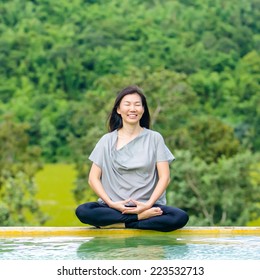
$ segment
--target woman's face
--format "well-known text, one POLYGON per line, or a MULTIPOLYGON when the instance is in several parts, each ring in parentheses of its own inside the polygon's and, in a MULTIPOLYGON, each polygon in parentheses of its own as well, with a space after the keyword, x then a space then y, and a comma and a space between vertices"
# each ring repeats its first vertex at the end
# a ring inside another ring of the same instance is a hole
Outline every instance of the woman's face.
POLYGON ((131 124, 135 124, 139 123, 140 119, 141 119, 144 112, 144 109, 141 98, 137 93, 132 93, 134 94, 128 94, 123 97, 118 108, 117 109, 117 113, 121 115, 124 124, 125 123, 131 124))

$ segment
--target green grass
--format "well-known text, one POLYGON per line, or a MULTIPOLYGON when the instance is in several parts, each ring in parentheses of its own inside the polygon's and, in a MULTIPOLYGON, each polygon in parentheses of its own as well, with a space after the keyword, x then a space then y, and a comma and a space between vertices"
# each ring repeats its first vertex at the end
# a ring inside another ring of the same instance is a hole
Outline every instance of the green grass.
POLYGON ((74 187, 74 182, 76 178, 76 172, 72 165, 64 164, 58 163, 60 164, 48 164, 44 166, 43 170, 42 170, 36 174, 36 182, 38 186, 38 192, 36 197, 39 202, 42 211, 49 216, 49 220, 43 226, 78 226, 83 225, 77 218, 75 215, 75 209, 77 206, 73 196, 72 190, 74 187))
POLYGON ((260 218, 259 218, 256 220, 252 221, 247 224, 249 226, 260 226, 260 218))

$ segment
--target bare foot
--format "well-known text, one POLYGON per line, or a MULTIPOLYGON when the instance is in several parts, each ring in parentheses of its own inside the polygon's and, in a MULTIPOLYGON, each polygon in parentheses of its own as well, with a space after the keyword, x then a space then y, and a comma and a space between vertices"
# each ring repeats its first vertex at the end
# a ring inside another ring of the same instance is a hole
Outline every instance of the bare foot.
POLYGON ((138 220, 141 220, 150 218, 155 216, 159 216, 163 214, 163 210, 162 212, 161 208, 157 207, 153 207, 151 208, 146 210, 139 214, 138 215, 138 220))

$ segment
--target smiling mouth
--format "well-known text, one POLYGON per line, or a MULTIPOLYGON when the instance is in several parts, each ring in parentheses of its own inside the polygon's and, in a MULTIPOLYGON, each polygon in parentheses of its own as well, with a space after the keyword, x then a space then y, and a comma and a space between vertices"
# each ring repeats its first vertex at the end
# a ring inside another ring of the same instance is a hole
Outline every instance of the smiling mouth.
POLYGON ((138 116, 137 114, 128 114, 127 116, 131 118, 134 118, 138 116))

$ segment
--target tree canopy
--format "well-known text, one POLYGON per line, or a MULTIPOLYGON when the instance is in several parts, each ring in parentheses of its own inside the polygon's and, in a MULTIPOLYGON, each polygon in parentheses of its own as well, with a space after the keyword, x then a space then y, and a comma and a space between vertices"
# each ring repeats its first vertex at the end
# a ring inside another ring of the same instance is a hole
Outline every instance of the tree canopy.
MULTIPOLYGON (((88 156, 100 136, 107 131, 106 120, 116 93, 125 86, 136 84, 143 88, 147 97, 152 119, 152 128, 162 133, 168 146, 178 158, 172 166, 173 179, 169 188, 169 203, 184 207, 192 215, 191 224, 244 224, 259 212, 259 207, 256 200, 259 195, 259 176, 253 180, 250 175, 253 168, 259 171, 258 156, 260 145, 260 96, 259 91, 260 71, 259 0, 215 0, 190 0, 128 1, 110 0, 86 1, 82 0, 64 1, 37 0, 31 1, 11 0, 7 1, 1 0, 0 8, 0 124, 3 129, 0 145, 7 154, 6 140, 10 146, 10 154, 29 155, 29 149, 40 149, 42 154, 35 161, 55 162, 66 161, 75 163, 79 172, 75 194, 77 201, 89 199, 94 195, 87 188, 86 178, 89 168, 88 156), (16 133, 6 132, 6 117, 9 113, 13 116, 10 126, 16 129, 16 133), (239 202, 233 204, 235 195, 239 202), (242 204, 246 209, 240 214, 242 204), (248 195, 252 190, 254 195, 248 195)), ((15 156, 14 165, 0 165, 1 174, 17 165, 17 175, 22 173, 28 180, 33 175, 15 162, 25 162, 15 156)), ((9 156, 3 156, 3 162, 7 164, 9 156)), ((12 175, 8 175, 9 180, 19 180, 12 175)), ((0 191, 5 188, 0 184, 0 191)))

